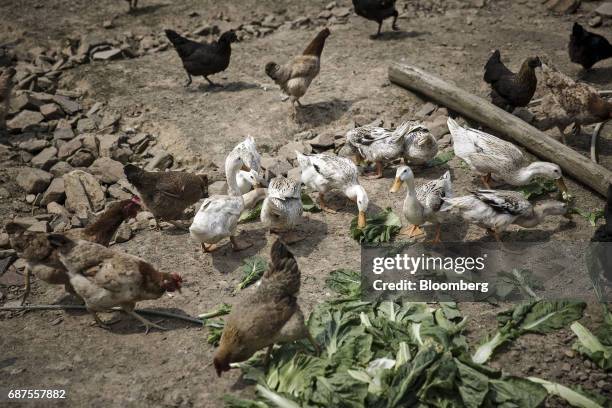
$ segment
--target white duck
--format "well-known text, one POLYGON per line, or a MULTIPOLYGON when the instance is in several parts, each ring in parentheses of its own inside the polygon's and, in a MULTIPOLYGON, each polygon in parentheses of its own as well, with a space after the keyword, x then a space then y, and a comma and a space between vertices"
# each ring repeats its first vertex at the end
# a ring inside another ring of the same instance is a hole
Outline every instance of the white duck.
MULTIPOLYGON (((301 182, 291 180, 282 176, 278 176, 270 181, 267 191, 267 195, 263 203, 261 213, 261 221, 274 233, 281 234, 290 230, 297 225, 302 216, 303 210, 301 198, 301 182)), ((297 242, 298 239, 284 237, 284 241, 287 243, 297 242)))
POLYGON ((372 175, 366 177, 369 178, 381 178, 383 175, 384 162, 388 162, 396 159, 400 157, 404 151, 404 137, 416 126, 416 122, 406 121, 394 130, 376 126, 368 125, 355 128, 347 132, 346 136, 347 144, 351 145, 353 149, 357 154, 354 162, 359 162, 363 159, 376 163, 376 172, 372 175))
POLYGON ((500 234, 513 224, 528 228, 534 227, 541 223, 547 215, 562 215, 567 216, 567 204, 559 201, 550 200, 537 203, 534 207, 520 192, 501 190, 477 190, 466 196, 446 199, 441 211, 449 211, 457 214, 467 221, 475 224, 492 232, 497 241, 501 241, 500 234))
POLYGON ((403 155, 404 163, 421 166, 426 164, 435 157, 438 152, 438 145, 437 141, 429 129, 424 126, 418 124, 412 127, 404 139, 404 151, 403 155))
POLYGON ((444 203, 444 199, 452 197, 452 184, 449 170, 440 178, 429 182, 415 188, 414 175, 409 166, 400 166, 397 170, 395 180, 390 192, 394 193, 400 190, 403 183, 407 184, 407 193, 403 205, 403 214, 406 219, 411 225, 405 233, 410 237, 414 237, 423 234, 420 226, 428 222, 436 224, 436 235, 432 243, 440 243, 441 223, 442 221, 439 216, 439 212, 444 203))
POLYGON ((236 176, 236 181, 239 190, 241 194, 245 194, 255 188, 265 187, 267 183, 266 183, 265 179, 254 170, 248 171, 240 170, 236 176))
POLYGON ((326 212, 337 213, 333 209, 329 208, 325 202, 324 195, 325 193, 334 189, 342 191, 349 199, 357 203, 358 211, 358 227, 363 229, 366 225, 366 213, 369 203, 367 194, 364 188, 359 184, 358 177, 358 170, 355 164, 349 159, 342 157, 326 154, 319 154, 305 155, 296 151, 297 159, 301 169, 301 180, 308 188, 318 193, 321 208, 326 212))
POLYGON ((560 167, 556 164, 547 162, 537 162, 529 163, 524 153, 516 145, 475 129, 461 127, 456 121, 449 117, 447 124, 452 136, 455 155, 464 160, 474 172, 482 177, 483 184, 489 189, 491 180, 502 181, 510 185, 517 186, 528 185, 535 177, 544 177, 554 179, 561 193, 568 194, 560 167))
POLYGON ((204 252, 211 252, 218 248, 216 244, 224 238, 229 238, 235 251, 244 250, 253 244, 240 244, 235 237, 239 218, 243 210, 252 208, 266 196, 266 189, 262 188, 257 188, 243 195, 242 196, 236 181, 236 175, 239 167, 235 167, 227 174, 228 190, 229 195, 216 195, 208 198, 203 202, 190 227, 190 234, 192 238, 200 242, 204 252))
POLYGON ((238 175, 240 170, 248 172, 252 170, 258 174, 261 169, 261 156, 257 150, 254 138, 252 136, 248 136, 244 141, 235 146, 225 159, 225 170, 226 178, 229 179, 229 174, 234 174, 234 180, 236 175, 238 175))

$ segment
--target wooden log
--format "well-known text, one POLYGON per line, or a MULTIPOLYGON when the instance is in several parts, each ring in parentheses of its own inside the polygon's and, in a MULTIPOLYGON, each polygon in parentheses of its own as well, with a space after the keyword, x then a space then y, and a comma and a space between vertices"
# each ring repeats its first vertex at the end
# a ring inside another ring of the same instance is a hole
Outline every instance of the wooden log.
POLYGON ((389 68, 389 78, 391 82, 421 94, 442 105, 465 116, 481 123, 505 136, 512 141, 524 147, 543 160, 558 164, 563 170, 565 174, 588 186, 603 196, 607 194, 608 187, 612 182, 612 172, 542 132, 520 119, 485 100, 416 67, 399 63, 393 63, 389 68))

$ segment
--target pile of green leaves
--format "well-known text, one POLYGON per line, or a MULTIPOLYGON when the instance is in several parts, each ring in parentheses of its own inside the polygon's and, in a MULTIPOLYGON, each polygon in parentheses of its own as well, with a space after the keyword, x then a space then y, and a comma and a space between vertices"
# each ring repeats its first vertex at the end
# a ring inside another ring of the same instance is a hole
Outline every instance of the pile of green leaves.
POLYGON ((602 209, 591 212, 575 207, 569 210, 569 214, 578 214, 589 222, 591 226, 595 227, 599 219, 604 217, 604 210, 602 209))
POLYGON ((499 328, 495 334, 481 344, 472 356, 472 362, 479 364, 483 364, 489 360, 497 348, 507 342, 513 340, 526 333, 546 334, 562 328, 581 318, 586 305, 584 302, 568 300, 558 300, 552 301, 538 300, 530 302, 523 303, 509 310, 499 313, 497 317, 499 328))
POLYGON ((266 271, 268 267, 267 261, 263 258, 259 256, 253 256, 243 260, 242 270, 243 276, 234 293, 236 293, 241 290, 242 290, 256 282, 261 278, 266 271))
POLYGON ((361 229, 357 226, 358 221, 356 216, 352 221, 350 227, 351 237, 361 244, 390 242, 392 238, 398 234, 402 226, 400 218, 393 212, 391 208, 387 208, 387 209, 367 218, 367 223, 365 228, 361 229))
POLYGON ((612 323, 608 320, 600 327, 598 331, 594 334, 578 322, 574 322, 570 327, 578 339, 573 346, 574 349, 594 362, 601 368, 607 372, 612 371, 612 323))
POLYGON ((442 152, 438 154, 426 164, 428 167, 432 167, 442 165, 453 159, 455 155, 453 150, 449 149, 448 151, 442 152))
POLYGON ((213 319, 230 313, 231 309, 231 305, 223 303, 216 309, 199 315, 198 318, 202 319, 204 325, 208 330, 207 343, 214 345, 218 345, 224 326, 224 319, 213 319))
MULTIPOLYGON (((463 333, 467 321, 453 303, 441 303, 434 308, 425 303, 397 301, 365 302, 359 300, 358 273, 344 270, 334 271, 327 283, 338 295, 334 300, 320 304, 313 312, 308 321, 309 330, 321 348, 321 355, 316 355, 307 340, 283 345, 274 350, 267 370, 261 366, 261 352, 247 362, 239 364, 245 380, 256 383, 256 396, 254 400, 242 399, 229 395, 225 397, 226 406, 235 408, 366 407, 380 408, 385 407, 516 407, 527 408, 540 406, 549 394, 562 393, 562 397, 584 400, 599 406, 582 394, 553 383, 511 376, 482 364, 475 363, 470 356, 467 340, 463 333)), ((533 304, 522 313, 527 315, 520 319, 525 329, 537 331, 557 324, 545 316, 558 314, 553 307, 543 316, 533 304)))
POLYGON ((521 187, 520 191, 522 192, 526 199, 530 199, 539 197, 557 191, 557 188, 553 180, 549 179, 536 179, 529 184, 525 186, 521 187))

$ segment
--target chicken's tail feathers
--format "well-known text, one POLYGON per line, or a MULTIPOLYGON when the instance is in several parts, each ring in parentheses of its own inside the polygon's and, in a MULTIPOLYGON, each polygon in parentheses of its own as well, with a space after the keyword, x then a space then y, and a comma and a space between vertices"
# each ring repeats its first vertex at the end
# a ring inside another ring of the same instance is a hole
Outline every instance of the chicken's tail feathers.
POLYGON ((484 78, 485 82, 490 83, 498 79, 497 78, 495 67, 501 63, 501 56, 499 50, 495 50, 490 57, 485 65, 485 71, 484 78))
POLYGON ((272 79, 276 81, 278 77, 278 73, 280 69, 280 67, 277 63, 273 62, 268 62, 265 66, 265 73, 272 79))
POLYGON ((176 32, 170 29, 165 29, 165 33, 170 42, 175 46, 179 45, 186 42, 187 40, 176 32))
POLYGON ((575 22, 572 29, 572 33, 574 36, 581 37, 584 32, 584 28, 577 22, 575 22))
POLYGON ((134 181, 137 176, 142 173, 143 170, 142 170, 138 167, 132 164, 128 164, 124 166, 124 173, 128 181, 133 184, 134 181))

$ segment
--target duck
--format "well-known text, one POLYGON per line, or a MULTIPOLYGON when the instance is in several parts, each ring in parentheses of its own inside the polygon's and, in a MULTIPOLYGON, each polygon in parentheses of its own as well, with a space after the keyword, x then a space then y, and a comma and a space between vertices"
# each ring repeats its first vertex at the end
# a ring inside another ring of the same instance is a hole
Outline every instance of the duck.
POLYGON ((474 129, 461 127, 456 121, 449 117, 447 122, 452 138, 455 155, 464 160, 473 172, 481 176, 483 184, 487 189, 491 189, 492 180, 500 181, 513 186, 523 186, 528 184, 538 177, 553 179, 559 189, 564 195, 568 194, 561 169, 556 163, 538 161, 530 163, 522 150, 513 144, 481 131, 474 129))
POLYGON ((242 195, 236 180, 239 167, 235 166, 230 169, 230 173, 226 173, 228 188, 228 195, 215 195, 205 199, 195 216, 189 229, 190 235, 193 239, 201 243, 202 252, 212 252, 219 248, 217 243, 225 238, 229 238, 234 251, 240 251, 249 248, 253 244, 239 242, 236 238, 237 227, 240 215, 246 209, 254 208, 256 204, 266 197, 266 188, 256 188, 242 195))
POLYGON ((235 146, 225 159, 225 173, 228 180, 230 174, 237 175, 240 170, 247 172, 253 171, 258 175, 261 171, 261 157, 257 149, 255 141, 252 136, 247 136, 247 138, 242 142, 235 146))
POLYGON ((406 231, 401 231, 401 235, 407 235, 411 238, 420 235, 424 233, 420 227, 428 221, 436 225, 436 234, 433 243, 440 243, 441 227, 441 221, 439 212, 444 203, 444 198, 452 198, 452 184, 450 171, 446 171, 440 178, 428 182, 416 188, 415 185, 414 174, 409 166, 401 166, 397 168, 395 180, 390 190, 391 193, 397 193, 401 188, 402 184, 406 183, 407 189, 407 193, 403 205, 402 213, 407 221, 411 224, 406 231))
MULTIPOLYGON (((294 228, 299 222, 302 216, 303 212, 301 197, 301 182, 289 179, 282 176, 277 176, 271 180, 267 189, 267 195, 263 202, 261 212, 260 218, 263 224, 270 229, 270 232, 280 235, 287 232, 294 228)), ((301 239, 294 237, 285 236, 283 241, 288 244, 294 243, 301 239)))
POLYGON ((437 155, 438 151, 438 144, 436 139, 427 127, 417 124, 410 129, 404 140, 404 149, 403 160, 406 165, 412 165, 421 166, 425 165, 437 155))
POLYGON ((236 181, 239 190, 241 194, 245 194, 255 188, 266 187, 266 182, 264 178, 258 173, 254 170, 251 169, 250 171, 240 170, 236 176, 236 181))
POLYGON ((365 177, 373 180, 383 177, 383 172, 384 162, 392 161, 402 156, 404 149, 404 137, 415 127, 415 122, 410 121, 406 121, 399 126, 394 130, 372 125, 367 125, 355 128, 346 133, 347 144, 351 145, 355 152, 354 162, 358 163, 365 159, 376 164, 376 172, 365 177))
POLYGON ((492 233, 497 241, 501 242, 500 234, 511 225, 516 225, 526 228, 532 228, 542 223, 548 215, 563 215, 568 217, 568 208, 566 203, 554 200, 548 200, 540 202, 534 205, 524 198, 523 194, 519 192, 506 190, 482 190, 472 191, 469 195, 451 198, 444 198, 444 204, 440 211, 443 212, 447 211, 457 214, 467 221, 486 229, 492 233))
POLYGON ((331 213, 337 213, 326 204, 324 196, 326 192, 333 190, 341 190, 349 200, 356 202, 358 209, 358 228, 363 229, 366 225, 366 213, 369 203, 368 196, 365 190, 360 184, 358 180, 358 171, 357 166, 348 158, 323 153, 317 154, 303 154, 296 151, 297 160, 301 170, 301 181, 307 188, 318 192, 319 204, 322 210, 331 213))

